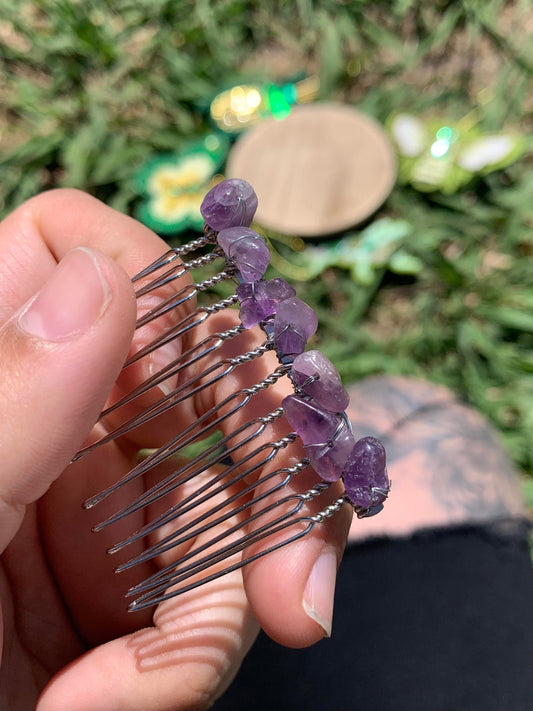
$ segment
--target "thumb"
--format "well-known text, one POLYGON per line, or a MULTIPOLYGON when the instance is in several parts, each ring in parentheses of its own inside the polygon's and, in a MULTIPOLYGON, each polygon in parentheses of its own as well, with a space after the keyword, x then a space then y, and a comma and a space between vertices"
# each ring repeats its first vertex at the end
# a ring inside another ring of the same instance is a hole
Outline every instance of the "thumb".
POLYGON ((135 300, 130 282, 121 268, 103 254, 84 248, 75 248, 63 258, 41 290, 0 329, 0 448, 1 456, 0 479, 0 552, 4 550, 21 523, 26 505, 41 497, 70 461, 91 430, 121 368, 131 343, 135 319, 135 300))

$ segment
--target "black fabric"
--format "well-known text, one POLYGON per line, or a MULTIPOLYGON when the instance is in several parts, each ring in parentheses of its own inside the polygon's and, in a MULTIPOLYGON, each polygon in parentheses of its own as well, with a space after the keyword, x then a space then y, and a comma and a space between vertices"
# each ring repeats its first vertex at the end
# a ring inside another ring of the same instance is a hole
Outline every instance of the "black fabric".
POLYGON ((452 528, 420 533, 408 539, 379 540, 351 547, 347 551, 338 577, 333 636, 306 650, 289 650, 276 645, 262 633, 227 693, 215 704, 216 711, 425 711, 533 711, 533 572, 529 550, 527 525, 520 521, 496 526, 452 528))

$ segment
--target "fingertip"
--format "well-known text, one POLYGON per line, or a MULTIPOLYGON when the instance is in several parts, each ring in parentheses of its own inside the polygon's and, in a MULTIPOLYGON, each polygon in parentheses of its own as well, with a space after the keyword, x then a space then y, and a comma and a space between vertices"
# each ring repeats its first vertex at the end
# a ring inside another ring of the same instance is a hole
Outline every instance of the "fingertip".
POLYGON ((68 463, 94 424, 117 377, 131 342, 135 320, 135 302, 128 276, 110 259, 96 250, 73 249, 53 271, 41 290, 3 326, 0 332, 0 354, 3 364, 0 380, 4 407, 11 414, 0 430, 0 441, 9 442, 0 476, 0 491, 8 501, 25 504, 38 499, 68 463))
POLYGON ((28 251, 43 243, 58 262, 72 248, 83 245, 99 250, 121 265, 130 277, 162 254, 169 247, 157 234, 135 219, 110 207, 92 195, 74 188, 59 188, 40 193, 25 202, 3 221, 0 236, 9 236, 9 232, 15 230, 23 234, 24 238, 17 246, 28 251))
POLYGON ((330 637, 331 633, 333 617, 334 598, 338 561, 335 550, 329 546, 324 546, 313 564, 306 582, 302 598, 302 606, 307 616, 321 628, 324 637, 330 637))
POLYGON ((267 556, 256 564, 249 566, 245 573, 245 588, 254 613, 265 633, 281 645, 293 648, 304 648, 331 634, 336 573, 339 557, 336 549, 317 538, 312 542, 302 540, 291 544, 267 556))
POLYGON ((104 257, 89 249, 81 247, 68 252, 52 273, 50 278, 22 311, 17 320, 18 326, 27 334, 45 341, 58 342, 77 337, 89 330, 105 313, 115 295, 121 296, 122 289, 117 289, 116 280, 120 281, 120 274, 114 274, 104 257))

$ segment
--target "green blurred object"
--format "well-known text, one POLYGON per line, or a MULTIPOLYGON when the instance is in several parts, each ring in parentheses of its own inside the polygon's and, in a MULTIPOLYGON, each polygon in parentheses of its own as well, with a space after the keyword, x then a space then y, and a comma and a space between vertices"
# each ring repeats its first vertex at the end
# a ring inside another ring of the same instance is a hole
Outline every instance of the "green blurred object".
POLYGON ((437 118, 426 120, 405 112, 396 112, 386 122, 389 136, 396 150, 399 160, 399 171, 398 178, 401 183, 410 183, 415 189, 425 192, 439 190, 446 194, 454 193, 465 187, 476 176, 484 176, 507 167, 523 155, 526 149, 526 139, 516 132, 506 131, 483 133, 476 127, 463 127, 461 121, 455 123, 437 118))
POLYGON ((291 106, 297 103, 306 103, 314 100, 318 95, 320 84, 318 78, 314 76, 309 76, 298 81, 281 84, 268 83, 263 85, 250 84, 238 84, 217 94, 210 103, 209 112, 210 117, 215 126, 220 130, 227 133, 236 135, 255 125, 260 121, 270 117, 280 120, 288 116, 291 110, 291 106))
POLYGON ((291 268, 291 264, 278 268, 291 278, 303 281, 316 278, 328 268, 335 267, 348 270, 355 282, 364 285, 371 285, 377 277, 376 271, 386 267, 398 274, 416 274, 424 267, 420 260, 404 251, 402 247, 408 244, 407 239, 412 232, 412 228, 407 221, 385 217, 377 220, 360 232, 348 234, 338 241, 324 243, 318 246, 307 245, 295 260, 296 270, 291 268))

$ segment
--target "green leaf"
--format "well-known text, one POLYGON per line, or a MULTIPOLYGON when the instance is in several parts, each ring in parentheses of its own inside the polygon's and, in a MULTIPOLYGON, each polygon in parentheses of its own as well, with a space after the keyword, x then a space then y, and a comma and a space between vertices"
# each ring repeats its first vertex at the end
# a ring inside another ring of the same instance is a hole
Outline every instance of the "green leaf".
POLYGON ((491 308, 485 307, 480 307, 479 312, 487 318, 492 320, 506 328, 533 333, 533 314, 522 310, 501 306, 496 306, 491 308))

